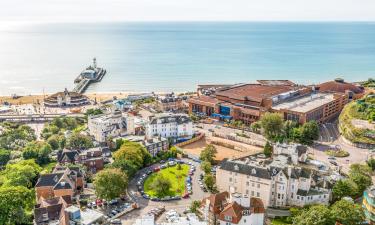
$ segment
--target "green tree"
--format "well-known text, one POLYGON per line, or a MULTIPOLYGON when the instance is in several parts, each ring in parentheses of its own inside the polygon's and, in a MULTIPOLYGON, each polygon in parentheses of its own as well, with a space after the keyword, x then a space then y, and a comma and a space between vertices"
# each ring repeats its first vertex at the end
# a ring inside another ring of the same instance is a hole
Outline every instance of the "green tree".
POLYGON ((332 191, 334 199, 337 200, 339 200, 343 198, 344 197, 350 197, 355 198, 358 194, 358 189, 357 185, 351 180, 349 179, 345 179, 343 180, 339 180, 334 186, 332 191))
POLYGON ((372 171, 370 167, 365 164, 353 164, 350 166, 349 175, 349 179, 351 180, 357 185, 358 189, 358 193, 362 194, 365 189, 370 186, 371 186, 372 182, 371 175, 372 171))
POLYGON ((28 143, 23 150, 22 154, 24 159, 35 159, 36 161, 39 165, 43 165, 49 163, 50 161, 49 155, 52 151, 52 150, 51 146, 47 143, 39 141, 34 141, 28 143))
POLYGON ((373 172, 375 169, 375 159, 374 158, 370 158, 367 162, 367 164, 372 170, 373 172))
POLYGON ((251 130, 255 133, 260 133, 261 127, 262 127, 260 121, 259 121, 252 123, 250 126, 251 130))
POLYGON ((121 145, 120 149, 116 151, 113 155, 114 161, 113 166, 119 168, 120 168, 125 172, 126 172, 129 177, 132 177, 135 172, 139 169, 151 163, 152 158, 147 149, 138 143, 125 140, 123 144, 121 145))
POLYGON ((352 203, 352 202, 343 199, 334 203, 331 208, 331 213, 333 218, 337 221, 344 225, 355 225, 360 224, 365 220, 365 216, 363 211, 360 205, 352 203))
POLYGON ((94 179, 94 184, 96 195, 100 198, 106 199, 108 200, 113 199, 120 196, 120 195, 125 193, 127 186, 128 182, 128 178, 126 174, 119 169, 113 168, 109 169, 107 168, 97 173, 94 179))
POLYGON ((273 152, 273 148, 269 142, 270 141, 267 141, 265 147, 264 145, 264 149, 263 151, 266 156, 269 157, 271 156, 273 152))
POLYGON ((162 197, 167 196, 169 192, 172 185, 170 180, 162 175, 163 174, 158 174, 152 182, 150 187, 155 191, 157 196, 162 197))
POLYGON ((26 188, 22 186, 2 186, 0 189, 0 224, 27 224, 31 223, 30 219, 26 213, 26 210, 31 210, 33 206, 34 200, 34 195, 33 191, 26 188))
POLYGON ((201 165, 201 169, 205 172, 203 173, 208 174, 211 172, 212 166, 210 162, 206 161, 202 161, 200 167, 201 165))
POLYGON ((11 154, 10 151, 4 149, 0 149, 0 169, 5 166, 10 159, 11 154))
POLYGON ((333 219, 332 221, 331 214, 329 208, 323 205, 316 205, 306 209, 305 209, 298 215, 293 218, 293 225, 332 225, 335 223, 333 219))
POLYGON ((23 148, 27 143, 31 141, 36 140, 35 132, 31 127, 24 125, 12 124, 10 125, 5 127, 5 131, 0 135, 0 148, 10 150, 19 150, 23 148))
POLYGON ((303 124, 300 130, 301 135, 300 138, 300 143, 303 144, 309 145, 313 144, 313 141, 318 139, 319 135, 319 126, 317 122, 315 121, 310 121, 303 124))
POLYGON ((198 208, 200 207, 201 203, 199 200, 196 200, 192 201, 190 206, 190 210, 192 213, 196 213, 198 208))
POLYGON ((67 139, 67 143, 66 144, 68 148, 73 149, 85 149, 92 148, 93 146, 93 142, 91 138, 91 137, 84 135, 76 133, 74 133, 67 139))
POLYGON ((279 136, 282 135, 283 127, 283 119, 280 113, 266 113, 261 117, 260 122, 260 123, 263 129, 265 136, 270 139, 273 140, 279 136))
POLYGON ((287 139, 292 139, 293 137, 293 129, 298 127, 298 124, 294 121, 288 120, 284 122, 283 126, 284 134, 287 139))
POLYGON ((98 109, 87 109, 87 110, 85 114, 87 116, 93 116, 103 114, 103 111, 101 109, 97 108, 98 109))
POLYGON ((211 164, 214 163, 214 160, 217 153, 217 151, 216 147, 210 144, 206 146, 205 149, 201 151, 200 155, 200 159, 203 161, 207 161, 211 163, 211 164))
POLYGON ((207 188, 212 191, 214 189, 215 181, 214 177, 210 174, 206 174, 204 177, 204 182, 207 188))
POLYGON ((36 181, 37 177, 41 171, 41 167, 37 164, 36 165, 35 161, 32 159, 28 160, 23 160, 18 162, 14 164, 7 164, 4 171, 3 172, 2 178, 3 186, 22 186, 26 187, 31 188, 32 186, 36 181))

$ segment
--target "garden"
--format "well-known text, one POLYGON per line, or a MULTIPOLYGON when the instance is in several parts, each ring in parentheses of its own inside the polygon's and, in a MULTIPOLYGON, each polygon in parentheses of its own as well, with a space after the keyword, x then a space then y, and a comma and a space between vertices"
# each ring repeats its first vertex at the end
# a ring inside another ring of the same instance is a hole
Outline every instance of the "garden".
POLYGON ((167 196, 182 196, 185 194, 186 184, 185 180, 188 176, 189 172, 189 166, 185 164, 178 164, 173 166, 162 169, 155 173, 150 174, 146 179, 144 183, 144 193, 153 198, 157 197, 158 198, 163 198, 167 196))

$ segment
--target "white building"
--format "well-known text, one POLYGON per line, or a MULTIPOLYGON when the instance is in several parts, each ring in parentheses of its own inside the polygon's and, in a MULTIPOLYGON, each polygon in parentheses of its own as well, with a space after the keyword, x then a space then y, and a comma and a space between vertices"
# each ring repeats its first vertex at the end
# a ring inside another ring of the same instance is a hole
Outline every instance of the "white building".
POLYGON ((331 195, 331 191, 332 185, 329 176, 314 169, 309 169, 304 166, 298 166, 293 163, 293 155, 283 154, 275 154, 272 161, 263 160, 252 160, 249 158, 244 158, 240 160, 223 160, 217 171, 217 184, 220 191, 228 191, 231 193, 242 193, 254 197, 261 198, 265 206, 277 207, 298 206, 302 206, 310 204, 323 204, 328 205, 331 195))
POLYGON ((146 137, 149 139, 153 137, 160 136, 166 138, 172 138, 178 140, 190 139, 193 135, 193 127, 192 122, 188 115, 184 114, 175 114, 168 113, 164 114, 158 114, 154 116, 150 117, 148 122, 146 125, 146 137))
POLYGON ((123 134, 134 134, 134 122, 132 117, 124 117, 120 111, 116 110, 109 114, 93 116, 88 117, 88 127, 90 135, 94 136, 95 140, 99 142, 105 142, 108 137, 117 137, 123 134))
POLYGON ((166 222, 156 223, 154 219, 154 216, 150 215, 146 215, 139 219, 137 219, 133 225, 207 225, 207 222, 201 221, 199 220, 195 214, 190 214, 192 213, 188 214, 187 213, 186 217, 176 217, 176 220, 172 222, 166 222))
POLYGON ((296 144, 276 143, 273 147, 273 152, 274 156, 279 155, 284 155, 289 156, 293 164, 296 165, 300 162, 306 162, 307 158, 307 147, 303 145, 297 144, 296 144))

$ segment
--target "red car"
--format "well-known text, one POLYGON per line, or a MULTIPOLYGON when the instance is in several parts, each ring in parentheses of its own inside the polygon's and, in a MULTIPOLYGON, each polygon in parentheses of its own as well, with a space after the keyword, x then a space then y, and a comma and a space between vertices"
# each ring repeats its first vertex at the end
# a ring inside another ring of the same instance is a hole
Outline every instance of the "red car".
POLYGON ((183 198, 189 198, 189 193, 185 193, 182 197, 183 198))
POLYGON ((156 167, 152 170, 155 172, 156 172, 160 171, 160 167, 156 167))
POLYGON ((103 203, 101 199, 96 199, 96 205, 100 207, 104 204, 103 203))

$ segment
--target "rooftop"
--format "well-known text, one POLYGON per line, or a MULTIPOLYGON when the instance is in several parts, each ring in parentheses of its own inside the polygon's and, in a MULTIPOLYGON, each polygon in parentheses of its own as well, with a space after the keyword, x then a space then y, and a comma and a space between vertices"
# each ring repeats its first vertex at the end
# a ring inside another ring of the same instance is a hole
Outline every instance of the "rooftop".
POLYGON ((314 109, 322 106, 334 100, 334 95, 330 93, 316 93, 318 94, 307 95, 278 104, 274 105, 272 108, 276 110, 282 110, 282 109, 294 111, 303 113, 308 112, 314 109))
POLYGON ((294 90, 295 89, 291 86, 281 85, 274 85, 248 84, 244 84, 242 85, 234 86, 223 90, 216 93, 216 96, 221 96, 239 100, 246 100, 251 101, 260 102, 264 99, 286 92, 294 90))

